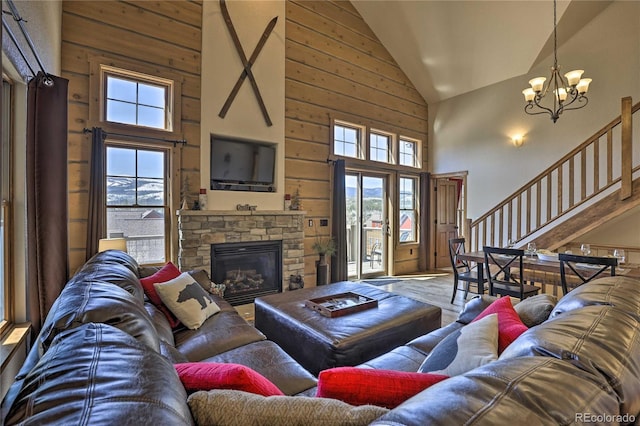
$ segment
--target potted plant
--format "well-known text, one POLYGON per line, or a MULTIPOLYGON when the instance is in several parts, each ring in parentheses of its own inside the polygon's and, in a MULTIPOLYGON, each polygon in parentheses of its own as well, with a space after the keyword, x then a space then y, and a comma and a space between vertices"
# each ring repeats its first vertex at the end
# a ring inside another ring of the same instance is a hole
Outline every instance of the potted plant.
POLYGON ((316 233, 315 241, 311 248, 318 254, 319 258, 316 262, 316 285, 324 285, 328 284, 328 265, 326 260, 326 256, 330 256, 334 254, 336 250, 336 246, 333 237, 321 237, 316 233))

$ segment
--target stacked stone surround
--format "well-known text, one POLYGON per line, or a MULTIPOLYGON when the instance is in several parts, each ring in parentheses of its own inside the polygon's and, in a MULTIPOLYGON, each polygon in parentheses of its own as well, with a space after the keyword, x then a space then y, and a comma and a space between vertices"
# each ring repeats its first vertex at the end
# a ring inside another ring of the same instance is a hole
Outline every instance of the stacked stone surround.
POLYGON ((304 211, 236 211, 178 210, 179 250, 178 262, 180 270, 203 269, 211 273, 211 244, 246 242, 282 240, 283 278, 283 292, 288 288, 290 275, 304 275, 304 211))

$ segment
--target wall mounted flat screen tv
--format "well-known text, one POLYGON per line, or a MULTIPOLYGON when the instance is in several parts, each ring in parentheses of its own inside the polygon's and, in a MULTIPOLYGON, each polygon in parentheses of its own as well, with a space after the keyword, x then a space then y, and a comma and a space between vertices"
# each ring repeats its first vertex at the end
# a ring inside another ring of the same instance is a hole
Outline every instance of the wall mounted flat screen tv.
POLYGON ((211 135, 211 154, 210 169, 211 189, 218 190, 226 190, 268 192, 275 191, 274 179, 275 173, 275 162, 276 146, 270 143, 247 140, 215 135, 211 135))

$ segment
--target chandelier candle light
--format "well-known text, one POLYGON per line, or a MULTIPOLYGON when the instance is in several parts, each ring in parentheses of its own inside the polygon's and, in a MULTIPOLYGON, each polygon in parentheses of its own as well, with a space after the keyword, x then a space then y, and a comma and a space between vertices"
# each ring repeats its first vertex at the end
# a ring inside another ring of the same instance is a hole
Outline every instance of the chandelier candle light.
POLYGON ((589 78, 581 78, 584 70, 574 70, 567 73, 563 77, 560 73, 560 69, 557 58, 557 35, 556 0, 554 0, 554 33, 554 63, 551 69, 551 75, 545 87, 546 77, 535 77, 528 82, 532 86, 522 91, 527 103, 524 109, 527 114, 534 115, 548 113, 554 123, 555 123, 564 110, 569 110, 580 109, 587 105, 589 99, 585 96, 592 80, 589 78), (552 91, 553 104, 552 108, 541 105, 541 102, 545 97, 549 91, 552 91), (575 106, 568 108, 577 101, 578 102, 575 106))

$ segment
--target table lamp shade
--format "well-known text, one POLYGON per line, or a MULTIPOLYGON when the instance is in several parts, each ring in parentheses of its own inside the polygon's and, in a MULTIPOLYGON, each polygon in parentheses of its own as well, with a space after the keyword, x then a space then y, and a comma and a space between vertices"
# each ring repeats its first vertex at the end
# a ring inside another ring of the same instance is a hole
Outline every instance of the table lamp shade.
POLYGON ((108 250, 119 250, 125 252, 127 252, 126 242, 125 238, 107 238, 99 240, 99 244, 98 251, 101 252, 108 250))

